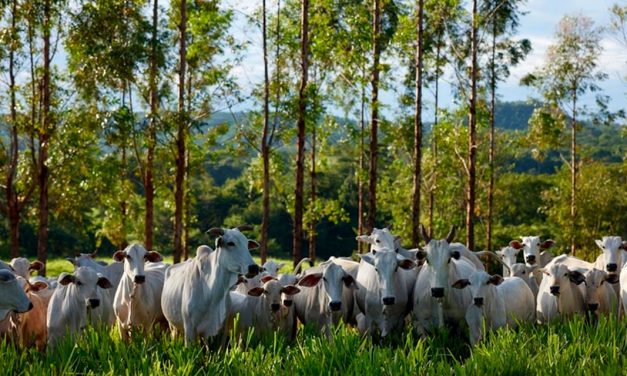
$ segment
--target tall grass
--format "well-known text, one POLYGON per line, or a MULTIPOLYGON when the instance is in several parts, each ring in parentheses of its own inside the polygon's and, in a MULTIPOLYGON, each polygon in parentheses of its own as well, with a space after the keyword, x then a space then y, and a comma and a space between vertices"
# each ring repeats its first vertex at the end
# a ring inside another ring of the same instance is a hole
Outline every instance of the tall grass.
POLYGON ((328 338, 310 327, 302 327, 294 343, 278 334, 257 338, 250 333, 223 349, 214 344, 207 347, 201 344, 185 347, 181 339, 172 340, 167 333, 156 333, 147 337, 135 337, 128 343, 123 342, 115 330, 87 328, 76 340, 68 338, 53 349, 43 354, 33 350, 20 350, 7 343, 0 343, 2 374, 38 374, 177 375, 326 375, 330 374, 371 375, 441 375, 454 373, 463 375, 608 374, 623 373, 627 348, 627 331, 623 322, 601 319, 597 325, 586 324, 581 317, 567 323, 541 326, 527 325, 515 330, 498 330, 473 349, 459 333, 439 332, 428 338, 417 338, 410 331, 389 339, 380 340, 362 336, 353 329, 341 326, 335 329, 332 337, 328 338))

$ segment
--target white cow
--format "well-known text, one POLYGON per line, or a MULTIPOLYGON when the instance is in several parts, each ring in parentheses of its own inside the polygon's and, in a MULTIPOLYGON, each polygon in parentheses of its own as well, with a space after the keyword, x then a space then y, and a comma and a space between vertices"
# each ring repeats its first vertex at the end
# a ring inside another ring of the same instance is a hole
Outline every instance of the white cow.
POLYGON ((582 271, 571 268, 567 265, 567 255, 560 255, 540 270, 544 274, 539 289, 536 306, 537 314, 537 318, 540 323, 546 323, 561 318, 567 318, 576 314, 585 312, 585 299, 582 290, 577 286, 586 281, 582 271))
POLYGON ((112 285, 114 290, 117 289, 122 276, 124 273, 124 264, 120 262, 115 262, 111 264, 107 264, 101 261, 95 259, 97 253, 95 252, 90 254, 81 253, 74 257, 69 257, 65 258, 77 268, 81 266, 89 267, 108 279, 112 285))
POLYGON ((543 272, 539 271, 537 265, 529 266, 524 263, 516 263, 511 266, 511 270, 509 275, 512 277, 517 277, 523 280, 528 286, 532 292, 534 297, 534 305, 536 300, 538 292, 539 287, 538 280, 540 279, 537 275, 543 272))
POLYGON ((77 333, 89 323, 96 325, 100 323, 111 324, 114 320, 114 314, 108 307, 112 304, 105 301, 111 297, 103 289, 110 289, 112 286, 109 280, 89 267, 77 267, 73 274, 63 273, 58 278, 59 285, 54 291, 48 307, 47 318, 48 345, 53 346, 68 332, 73 335, 77 333))
POLYGON ((362 332, 371 334, 377 329, 381 331, 381 336, 385 338, 389 333, 402 329, 408 311, 409 293, 406 285, 398 271, 399 267, 407 270, 415 268, 416 264, 393 250, 385 249, 378 251, 374 250, 370 253, 360 255, 361 259, 357 277, 357 284, 358 288, 355 292, 356 302, 364 317, 358 318, 358 329, 362 332))
POLYGON ((258 248, 258 243, 248 239, 239 231, 251 228, 247 226, 233 229, 213 228, 208 231, 212 236, 217 236, 215 252, 209 246, 200 246, 197 250, 196 257, 179 266, 172 267, 167 271, 161 302, 163 312, 170 325, 174 336, 183 331, 185 337, 185 341, 188 345, 199 338, 208 339, 215 336, 224 328, 231 313, 231 302, 229 292, 238 280, 238 275, 243 274, 250 278, 260 272, 260 267, 253 262, 249 249, 258 248))
MULTIPOLYGON (((627 242, 623 242, 620 236, 606 236, 599 240, 595 240, 595 243, 602 249, 602 254, 597 257, 595 264, 595 268, 615 274, 619 276, 622 270, 623 265, 627 260, 627 242)), ((613 284, 613 289, 617 297, 620 295, 620 284, 613 284)))
POLYGON ((293 337, 296 324, 294 314, 286 307, 281 303, 283 295, 292 296, 299 293, 300 289, 292 285, 283 286, 278 280, 270 276, 266 276, 262 278, 262 286, 252 288, 245 295, 238 292, 230 292, 232 303, 232 312, 239 315, 239 330, 244 331, 252 327, 254 327, 256 333, 264 334, 274 331, 279 331, 293 337))
POLYGON ((163 264, 161 254, 153 251, 149 252, 139 244, 131 244, 124 250, 116 252, 113 256, 114 261, 124 263, 124 273, 116 291, 113 303, 113 307, 117 320, 119 332, 123 339, 128 340, 132 330, 139 328, 144 334, 157 323, 166 324, 161 307, 161 297, 166 271, 169 265, 163 264))
POLYGON ((517 240, 511 241, 509 245, 516 249, 523 249, 524 259, 525 263, 529 266, 537 265, 541 268, 548 264, 554 257, 546 250, 552 247, 556 243, 550 239, 543 241, 542 243, 539 236, 527 236, 522 238, 522 243, 517 240))
POLYGON ((608 273, 605 271, 594 268, 589 270, 585 271, 584 275, 585 279, 585 300, 588 311, 595 315, 608 315, 612 314, 616 316, 618 313, 618 298, 614 290, 613 285, 619 281, 619 276, 615 273, 608 273))
POLYGON ((522 279, 515 277, 509 277, 504 279, 498 275, 491 276, 484 271, 477 270, 472 273, 468 279, 460 279, 451 286, 462 290, 468 286, 474 302, 466 310, 465 318, 469 328, 471 344, 475 344, 485 337, 484 328, 493 330, 505 326, 512 328, 516 327, 519 322, 533 322, 535 315, 535 303, 533 295, 526 283, 522 279))
POLYGON ((38 260, 31 263, 28 259, 22 257, 18 258, 13 258, 10 263, 11 266, 15 272, 16 276, 19 276, 27 280, 29 279, 31 271, 39 271, 44 269, 44 264, 38 260))
POLYGON ((498 257, 507 265, 503 267, 503 276, 509 276, 513 265, 517 263, 517 256, 520 251, 520 248, 515 248, 511 246, 507 246, 502 248, 501 250, 495 252, 498 257), (509 267, 509 269, 506 268, 506 266, 509 267))
POLYGON ((33 305, 26 295, 22 287, 18 282, 15 275, 11 271, 4 269, 0 269, 0 320, 4 320, 10 312, 14 311, 17 312, 26 312, 33 308, 33 305))
POLYGON ((285 266, 285 263, 282 262, 278 263, 273 260, 269 260, 264 263, 262 267, 264 272, 265 272, 269 275, 276 278, 278 277, 279 270, 285 266))
POLYGON ((442 327, 446 322, 457 323, 463 321, 468 307, 473 302, 470 290, 451 289, 451 284, 460 279, 468 279, 475 270, 485 270, 481 262, 477 265, 465 257, 461 257, 461 252, 456 248, 450 246, 455 233, 455 227, 452 227, 446 239, 438 240, 431 240, 422 225, 421 227, 422 235, 427 245, 417 256, 426 260, 419 273, 414 290, 413 311, 416 320, 415 325, 419 334, 424 335, 435 327, 442 327))
POLYGON ((327 261, 313 268, 307 270, 298 283, 301 288, 301 292, 293 297, 297 317, 304 324, 310 323, 330 334, 329 327, 336 324, 341 320, 349 324, 354 318, 354 305, 353 290, 357 289, 355 278, 332 260, 327 261))

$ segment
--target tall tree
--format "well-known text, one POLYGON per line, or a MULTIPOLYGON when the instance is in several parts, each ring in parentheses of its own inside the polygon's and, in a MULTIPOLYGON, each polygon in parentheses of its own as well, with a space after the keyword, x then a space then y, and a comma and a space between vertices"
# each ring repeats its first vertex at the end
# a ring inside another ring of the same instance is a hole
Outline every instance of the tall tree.
POLYGON ((476 135, 477 113, 477 90, 478 68, 477 60, 478 50, 478 34, 479 19, 477 6, 478 0, 472 0, 471 41, 471 56, 470 79, 471 89, 468 106, 469 112, 468 153, 467 165, 468 173, 466 193, 466 245, 470 250, 474 250, 474 229, 476 190, 476 166, 477 144, 476 135))
POLYGON ((157 79, 159 62, 158 47, 158 24, 159 20, 158 5, 158 0, 153 0, 149 67, 149 88, 150 96, 149 103, 150 109, 147 133, 145 170, 143 174, 143 178, 145 191, 145 216, 144 241, 147 251, 153 251, 154 210, 154 195, 155 191, 153 178, 154 162, 154 156, 156 144, 158 109, 158 96, 157 79))
POLYGON ((422 93, 423 71, 423 16, 424 0, 417 0, 417 30, 416 41, 415 64, 415 104, 414 127, 414 146, 413 157, 414 161, 413 182, 412 209, 412 245, 417 248, 420 238, 420 204, 421 172, 422 148, 422 93))
POLYGON ((294 212, 293 247, 293 262, 295 266, 301 258, 301 252, 303 233, 303 216, 304 172, 305 136, 307 111, 307 93, 309 56, 309 0, 302 0, 301 15, 301 30, 300 51, 301 55, 300 68, 300 81, 298 99, 297 140, 296 177, 294 212))
POLYGON ((186 246, 183 241, 184 201, 185 181, 187 157, 186 149, 188 128, 185 101, 185 96, 186 52, 187 34, 186 36, 187 24, 187 4, 186 0, 180 0, 180 17, 178 26, 179 32, 179 57, 178 76, 179 80, 178 91, 178 113, 176 143, 176 166, 175 189, 175 208, 174 231, 174 253, 173 262, 176 263, 180 262, 186 246))
POLYGON ((263 126, 261 142, 261 149, 263 164, 263 191, 262 206, 263 204, 260 252, 261 264, 265 263, 268 249, 268 232, 270 212, 270 165, 269 155, 270 153, 270 146, 272 141, 270 135, 269 107, 270 95, 270 85, 268 69, 267 20, 267 13, 266 0, 262 1, 262 27, 263 49, 264 73, 263 113, 263 126))
POLYGON ((380 67, 381 43, 381 0, 374 0, 372 20, 372 60, 371 83, 371 118, 369 162, 369 182, 368 197, 369 205, 366 223, 366 227, 369 232, 375 227, 376 215, 376 202, 377 168, 378 146, 379 103, 378 97, 379 93, 380 67))
MULTIPOLYGON (((578 165, 577 140, 579 108, 579 101, 586 93, 600 90, 597 82, 606 78, 606 74, 596 70, 600 54, 602 50, 601 41, 601 29, 595 26, 591 18, 581 15, 563 17, 558 24, 555 36, 556 42, 548 47, 545 61, 542 67, 522 79, 523 84, 535 86, 545 99, 545 107, 536 110, 530 120, 530 127, 532 132, 537 129, 560 128, 568 121, 570 125, 570 160, 568 164, 571 173, 570 216, 570 250, 574 255, 576 251, 575 234, 578 225, 577 214, 577 189, 578 165)), ((558 133, 562 130, 557 129, 558 133)))

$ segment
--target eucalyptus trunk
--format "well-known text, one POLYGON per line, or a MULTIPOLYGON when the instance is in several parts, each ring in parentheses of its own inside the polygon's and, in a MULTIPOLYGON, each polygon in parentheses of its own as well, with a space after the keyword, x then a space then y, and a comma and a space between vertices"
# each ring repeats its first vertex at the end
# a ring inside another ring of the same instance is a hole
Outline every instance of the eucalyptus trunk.
POLYGON ((184 252, 185 245, 183 236, 184 208, 184 200, 186 165, 187 119, 185 108, 185 85, 186 63, 186 28, 187 24, 186 9, 187 0, 181 0, 180 7, 179 42, 179 63, 178 118, 176 144, 176 166, 175 189, 175 214, 174 237, 174 252, 173 263, 179 263, 184 252))
POLYGON ((145 227, 144 232, 145 242, 145 246, 148 251, 152 251, 153 246, 154 216, 154 182, 153 177, 154 159, 154 155, 156 144, 156 135, 158 103, 157 82, 157 48, 158 8, 158 0, 153 0, 152 26, 150 68, 149 77, 150 103, 150 115, 148 127, 147 142, 146 164, 144 180, 145 194, 145 227))
POLYGON ((378 99, 380 71, 379 63, 380 59, 380 51, 381 1, 379 0, 374 0, 374 4, 372 32, 373 52, 372 50, 373 60, 371 83, 372 94, 371 97, 371 121, 370 144, 369 177, 369 207, 366 225, 369 232, 373 230, 375 226, 376 216, 376 195, 377 173, 378 141, 378 128, 379 116, 378 109, 379 103, 378 99))
POLYGON ((417 39, 415 57, 415 106, 414 129, 414 148, 413 155, 414 163, 413 184, 412 207, 412 243, 414 247, 418 247, 420 236, 420 200, 421 194, 420 190, 421 186, 422 134, 422 118, 421 114, 422 108, 422 85, 423 63, 423 0, 418 0, 417 19, 417 39))
POLYGON ((269 198, 270 194, 270 178, 269 155, 269 147, 268 143, 269 133, 269 98, 270 94, 269 85, 268 60, 267 37, 267 15, 266 0, 262 1, 262 25, 263 47, 264 73, 263 115, 263 126, 261 142, 261 148, 263 167, 263 183, 262 214, 260 251, 261 265, 266 262, 268 246, 268 234, 270 206, 269 198))
POLYGON ((473 250, 475 241, 474 236, 474 220, 476 188, 476 155, 477 151, 476 136, 476 114, 477 92, 477 77, 478 67, 477 62, 478 46, 477 27, 478 23, 477 0, 472 0, 472 7, 471 50, 471 92, 469 100, 469 120, 468 143, 468 156, 467 167, 468 169, 466 197, 466 245, 468 249, 473 250))

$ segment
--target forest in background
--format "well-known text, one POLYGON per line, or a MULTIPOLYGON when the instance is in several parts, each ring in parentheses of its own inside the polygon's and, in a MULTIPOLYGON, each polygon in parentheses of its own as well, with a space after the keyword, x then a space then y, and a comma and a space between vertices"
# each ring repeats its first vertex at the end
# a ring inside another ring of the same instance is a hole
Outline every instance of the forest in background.
MULTIPOLYGON (((536 102, 500 103, 494 92, 511 67, 522 62, 533 46, 515 37, 522 1, 484 1, 472 12, 464 1, 320 0, 285 0, 260 9, 250 21, 250 32, 263 31, 268 72, 252 93, 258 111, 232 112, 234 105, 247 99, 233 76, 246 48, 229 34, 235 10, 223 7, 220 1, 107 1, 3 0, 0 38, 2 125, 0 214, 6 226, 0 227, 0 259, 23 255, 42 259, 98 250, 107 255, 133 241, 181 260, 193 255, 196 246, 211 242, 205 230, 218 226, 256 225, 249 237, 260 240, 269 257, 295 257, 293 227, 298 217, 303 231, 298 254, 321 257, 348 255, 358 250, 354 236, 373 227, 391 226, 407 247, 415 245, 416 222, 423 223, 441 238, 453 224, 460 228, 458 240, 468 242, 468 220, 474 228, 471 249, 497 248, 524 234, 556 239, 559 251, 595 252, 592 239, 607 235, 627 236, 627 130, 622 112, 610 113, 606 103, 625 99, 603 97, 595 83, 606 78, 596 65, 594 38, 599 29, 583 16, 567 18, 555 38, 555 55, 578 48, 588 54, 587 65, 568 72, 568 61, 548 61, 544 69, 526 78, 523 83, 539 89, 536 102), (445 77, 456 85, 456 107, 437 107, 437 87, 445 77), (379 113, 378 89, 402 87, 397 93, 400 111, 379 113), (565 37, 575 24, 588 40, 581 45, 565 37), (577 96, 598 95, 598 108, 577 105, 577 96), (66 67, 53 63, 61 45, 67 55, 66 67), (472 163, 467 143, 473 136, 477 147, 472 163), (402 76, 393 74, 392 62, 404 68, 402 76), (299 151, 301 190, 296 189, 299 151), (573 176, 577 176, 577 193, 572 196, 573 176), (475 193, 468 199, 470 176, 475 193), (577 143, 571 148, 573 130, 577 131, 577 143), (577 84, 569 96, 573 75, 577 84)), ((624 32, 625 10, 616 6, 614 23, 603 32, 624 32)))

